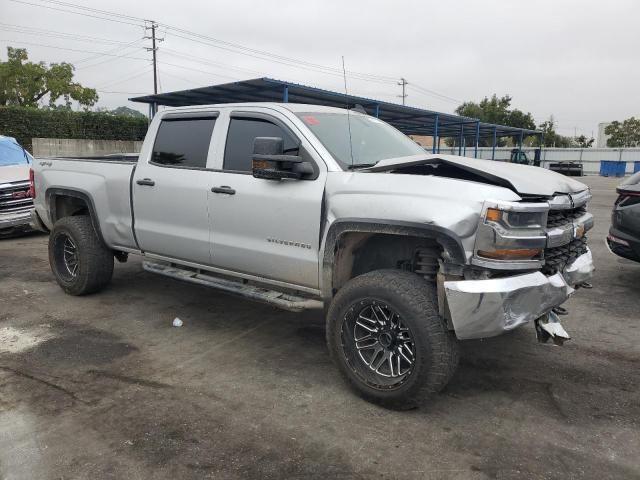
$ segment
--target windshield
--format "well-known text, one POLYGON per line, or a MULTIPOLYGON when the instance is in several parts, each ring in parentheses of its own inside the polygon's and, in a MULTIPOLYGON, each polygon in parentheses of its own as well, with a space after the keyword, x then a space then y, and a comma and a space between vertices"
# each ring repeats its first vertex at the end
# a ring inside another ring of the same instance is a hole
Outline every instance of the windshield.
POLYGON ((13 138, 7 137, 0 137, 0 166, 4 166, 27 165, 32 162, 32 158, 30 154, 25 151, 13 138))
POLYGON ((343 169, 360 165, 364 166, 374 164, 381 160, 414 155, 425 154, 424 150, 409 138, 388 124, 374 117, 354 113, 350 114, 351 148, 349 138, 349 121, 347 113, 298 113, 297 115, 317 137, 324 146, 332 155, 343 169))

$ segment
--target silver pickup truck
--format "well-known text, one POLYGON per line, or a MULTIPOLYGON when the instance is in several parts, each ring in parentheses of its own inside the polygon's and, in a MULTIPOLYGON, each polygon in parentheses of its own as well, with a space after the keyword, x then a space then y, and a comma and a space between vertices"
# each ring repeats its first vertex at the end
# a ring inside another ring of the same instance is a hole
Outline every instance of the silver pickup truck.
POLYGON ((126 261, 129 254, 142 255, 145 270, 204 285, 292 310, 326 309, 328 350, 342 374, 362 397, 395 408, 410 408, 444 387, 453 375, 458 361, 457 340, 496 336, 527 323, 534 324, 540 339, 560 343, 568 337, 553 311, 591 277, 594 264, 584 236, 594 223, 586 207, 591 195, 584 184, 541 168, 427 153, 416 143, 379 119, 353 111, 312 105, 259 103, 188 107, 164 110, 153 119, 139 157, 69 158, 36 159, 34 167, 35 223, 50 231, 49 250, 50 265, 62 289, 73 296, 96 292, 110 283, 115 260, 126 261))

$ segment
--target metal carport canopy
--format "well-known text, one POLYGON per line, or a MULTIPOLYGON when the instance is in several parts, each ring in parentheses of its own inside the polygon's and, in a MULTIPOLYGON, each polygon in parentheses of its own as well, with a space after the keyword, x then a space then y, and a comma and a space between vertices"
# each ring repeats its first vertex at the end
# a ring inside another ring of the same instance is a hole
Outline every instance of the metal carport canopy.
POLYGON ((450 137, 457 138, 459 147, 465 146, 474 147, 477 154, 479 138, 491 138, 495 150, 496 138, 507 137, 518 138, 520 145, 525 137, 543 134, 538 131, 485 123, 473 118, 444 113, 331 91, 290 82, 265 77, 180 91, 130 98, 131 101, 150 104, 155 109, 160 105, 177 107, 181 106, 215 104, 253 102, 286 102, 350 108, 360 105, 371 115, 382 119, 406 134, 412 135, 433 136, 433 149, 434 153, 441 137, 450 137))

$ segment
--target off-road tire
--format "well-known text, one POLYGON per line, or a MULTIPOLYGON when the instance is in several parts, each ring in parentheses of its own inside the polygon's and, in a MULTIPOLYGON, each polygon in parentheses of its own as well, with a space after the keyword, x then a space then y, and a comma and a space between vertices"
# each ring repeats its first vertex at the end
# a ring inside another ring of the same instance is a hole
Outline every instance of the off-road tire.
POLYGON ((49 260, 52 271, 58 283, 65 292, 71 295, 85 295, 99 291, 109 283, 112 277, 114 266, 114 260, 113 253, 106 246, 96 233, 89 215, 62 217, 55 223, 49 238, 49 260), (64 253, 60 246, 60 242, 64 242, 67 238, 71 239, 77 250, 77 271, 75 277, 67 270, 63 259, 64 253))
POLYGON ((327 316, 327 342, 331 357, 343 376, 359 395, 367 400, 389 408, 404 410, 418 407, 434 394, 443 389, 454 375, 458 363, 459 353, 457 340, 438 313, 438 305, 435 285, 413 273, 397 270, 377 270, 354 278, 338 291, 329 308, 327 316), (343 343, 343 327, 347 322, 347 316, 366 301, 383 302, 396 311, 410 330, 414 340, 415 359, 412 369, 402 384, 393 388, 376 388, 366 381, 349 363, 348 356, 353 355, 343 343))

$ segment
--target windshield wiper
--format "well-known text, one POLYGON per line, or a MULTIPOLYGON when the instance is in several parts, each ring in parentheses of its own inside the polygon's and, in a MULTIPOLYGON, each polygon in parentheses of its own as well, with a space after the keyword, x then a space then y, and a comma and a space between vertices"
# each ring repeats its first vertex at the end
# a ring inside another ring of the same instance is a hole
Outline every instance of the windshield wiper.
POLYGON ((377 162, 373 163, 367 163, 355 164, 347 166, 347 170, 352 170, 356 169, 367 168, 375 166, 377 162))

